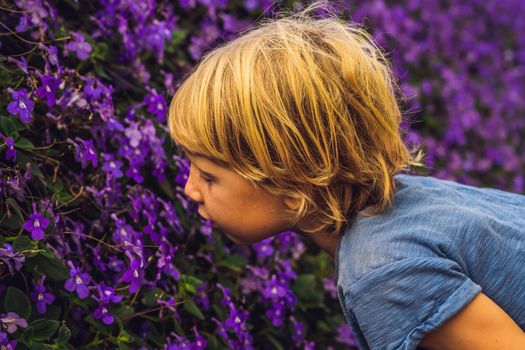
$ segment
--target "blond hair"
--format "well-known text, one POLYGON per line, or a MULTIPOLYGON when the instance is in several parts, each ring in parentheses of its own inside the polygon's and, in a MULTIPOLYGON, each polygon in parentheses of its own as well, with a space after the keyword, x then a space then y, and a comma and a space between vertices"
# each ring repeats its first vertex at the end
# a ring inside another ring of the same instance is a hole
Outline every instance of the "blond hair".
POLYGON ((326 231, 337 235, 353 214, 376 215, 390 205, 395 191, 394 174, 420 164, 422 152, 409 151, 402 140, 400 126, 402 117, 396 98, 397 86, 387 59, 364 29, 340 19, 328 10, 326 18, 316 19, 311 16, 312 11, 324 7, 325 2, 315 2, 299 13, 276 19, 266 19, 236 39, 208 52, 175 93, 170 106, 168 124, 172 138, 190 152, 203 155, 219 164, 228 166, 256 186, 276 195, 299 199, 299 208, 292 212, 293 224, 300 226, 305 218, 316 217, 316 227, 302 228, 307 233, 326 231))

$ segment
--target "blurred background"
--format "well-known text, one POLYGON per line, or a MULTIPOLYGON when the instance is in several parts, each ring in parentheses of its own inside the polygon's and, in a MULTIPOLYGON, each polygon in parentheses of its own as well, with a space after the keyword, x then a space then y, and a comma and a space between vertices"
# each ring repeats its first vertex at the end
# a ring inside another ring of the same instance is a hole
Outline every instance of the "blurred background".
MULTIPOLYGON (((286 10, 299 10, 310 2, 253 0, 182 0, 178 1, 134 0, 17 0, 0 2, 0 254, 0 345, 9 348, 226 349, 352 349, 355 344, 337 300, 334 261, 316 246, 291 232, 242 248, 213 231, 209 222, 202 222, 182 192, 188 173, 188 162, 178 154, 166 130, 166 110, 177 85, 207 51, 251 28, 258 20, 286 10)), ((525 3, 521 0, 346 0, 327 2, 343 19, 363 24, 390 58, 403 93, 405 141, 410 145, 421 145, 427 156, 421 173, 468 184, 524 193, 525 93, 525 3)))

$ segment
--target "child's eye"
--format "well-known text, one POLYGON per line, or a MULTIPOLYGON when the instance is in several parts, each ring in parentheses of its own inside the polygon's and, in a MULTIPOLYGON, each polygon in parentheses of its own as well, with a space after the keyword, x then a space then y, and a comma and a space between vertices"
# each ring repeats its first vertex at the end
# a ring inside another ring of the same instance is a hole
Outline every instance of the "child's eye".
POLYGON ((201 173, 199 173, 199 176, 205 183, 210 184, 214 181, 208 177, 205 176, 201 173))

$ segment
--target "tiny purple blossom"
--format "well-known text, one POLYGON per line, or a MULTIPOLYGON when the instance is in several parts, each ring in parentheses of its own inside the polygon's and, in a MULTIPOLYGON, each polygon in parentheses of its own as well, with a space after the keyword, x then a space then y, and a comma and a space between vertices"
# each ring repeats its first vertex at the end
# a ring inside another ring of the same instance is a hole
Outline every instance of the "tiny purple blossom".
POLYGON ((30 233, 33 240, 41 240, 45 234, 44 230, 49 226, 50 220, 43 216, 41 213, 37 212, 35 203, 33 203, 33 213, 29 215, 29 219, 23 223, 23 228, 30 233))
POLYGON ((9 340, 7 333, 3 332, 0 332, 0 349, 10 350, 14 350, 17 344, 17 341, 15 340, 9 340))
POLYGON ((87 286, 91 280, 91 276, 86 273, 81 273, 80 269, 76 268, 71 262, 67 262, 70 267, 70 271, 69 273, 71 277, 66 281, 64 286, 67 291, 72 292, 76 290, 77 295, 82 299, 87 298, 89 294, 89 290, 87 286))
POLYGON ((110 154, 103 154, 105 161, 102 167, 102 168, 107 174, 112 176, 116 178, 119 178, 123 176, 123 172, 121 170, 122 165, 123 167, 123 162, 114 158, 114 156, 110 154))
POLYGON ((129 293, 136 293, 141 285, 142 272, 141 269, 141 264, 139 260, 133 260, 127 271, 124 273, 123 277, 122 277, 124 281, 129 282, 130 282, 129 293))
POLYGON ((24 123, 30 123, 32 118, 31 114, 35 105, 28 95, 27 90, 23 88, 16 91, 10 88, 6 89, 12 94, 13 101, 9 102, 7 109, 10 114, 15 115, 20 115, 20 120, 24 123))
POLYGON ((161 95, 157 93, 153 88, 143 101, 147 104, 148 108, 147 107, 148 112, 157 116, 157 120, 160 124, 166 121, 167 105, 165 98, 161 95))
POLYGON ((6 314, 1 314, 0 317, 0 331, 7 331, 7 333, 15 333, 18 327, 25 328, 29 325, 28 324, 26 320, 20 317, 17 313, 13 312, 9 312, 6 314))
POLYGON ((141 183, 145 180, 144 179, 140 173, 140 169, 139 169, 135 166, 132 163, 131 165, 126 172, 126 176, 133 179, 136 182, 140 184, 141 183))
POLYGON ((46 276, 43 274, 39 281, 34 287, 34 291, 30 293, 30 297, 36 304, 38 313, 43 314, 45 313, 47 308, 47 304, 50 304, 54 302, 55 298, 54 294, 46 291, 44 283, 46 276))
POLYGON ((83 168, 87 167, 89 160, 95 168, 98 164, 97 154, 93 144, 93 140, 84 140, 79 137, 75 137, 75 141, 67 138, 67 142, 73 145, 75 149, 75 159, 81 162, 83 168))
POLYGON ((103 303, 99 305, 99 306, 93 313, 93 317, 97 319, 102 319, 103 324, 109 325, 113 323, 114 322, 114 318, 109 312, 109 306, 103 303))
POLYGON ((28 67, 26 58, 22 56, 20 61, 12 57, 9 57, 7 58, 8 62, 12 62, 16 64, 25 74, 28 74, 28 67))
POLYGON ((5 136, 1 134, 0 133, 0 137, 4 142, 7 147, 6 157, 5 155, 6 160, 13 159, 13 161, 16 160, 16 150, 14 146, 14 138, 11 136, 5 136))
POLYGON ((36 91, 37 96, 42 99, 46 99, 46 103, 50 108, 56 104, 56 92, 58 88, 62 81, 57 77, 51 76, 41 75, 42 86, 38 87, 36 91))
POLYGON ((83 35, 77 32, 72 32, 73 41, 70 42, 65 46, 66 50, 74 51, 80 60, 85 60, 89 58, 89 55, 92 50, 91 45, 85 41, 83 35))
POLYGON ((111 302, 116 303, 120 302, 123 298, 123 296, 119 296, 115 295, 115 290, 111 287, 101 284, 98 286, 99 294, 98 300, 102 303, 107 304, 111 302))
POLYGON ((0 260, 4 262, 8 268, 11 275, 14 276, 15 270, 18 271, 21 269, 25 261, 25 257, 22 253, 18 252, 14 252, 12 246, 8 243, 4 243, 4 248, 0 248, 0 260))

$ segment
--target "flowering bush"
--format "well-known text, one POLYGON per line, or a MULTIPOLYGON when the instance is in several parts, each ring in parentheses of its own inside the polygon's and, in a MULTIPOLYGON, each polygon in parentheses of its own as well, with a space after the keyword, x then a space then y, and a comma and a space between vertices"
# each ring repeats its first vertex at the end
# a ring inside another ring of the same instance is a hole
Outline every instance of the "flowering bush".
MULTIPOLYGON (((213 231, 209 222, 199 221, 194 205, 181 194, 188 172, 188 162, 178 154, 166 131, 166 106, 177 85, 206 50, 252 26, 254 19, 272 13, 269 0, 251 0, 243 2, 182 0, 175 2, 148 0, 109 0, 85 1, 17 0, 0 8, 0 80, 3 88, 0 99, 0 348, 48 348, 281 349, 350 348, 355 344, 337 302, 333 263, 327 255, 289 231, 248 247, 236 246, 213 231)), ((473 0, 450 4, 438 0, 356 1, 337 3, 356 21, 365 23, 391 55, 401 86, 407 97, 407 143, 422 143, 427 153, 428 172, 436 176, 523 192, 525 159, 520 155, 525 137, 525 101, 521 97, 524 87, 525 39, 520 34, 525 24, 517 14, 525 12, 525 3, 519 0, 488 0, 483 7, 473 0)))

